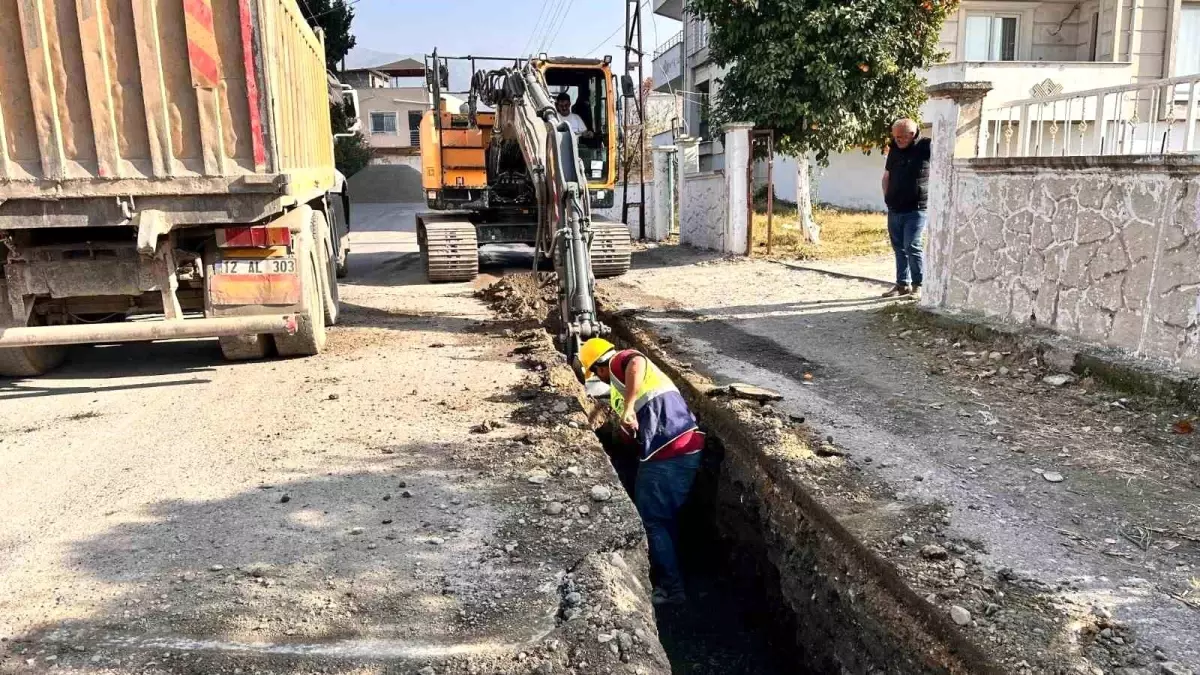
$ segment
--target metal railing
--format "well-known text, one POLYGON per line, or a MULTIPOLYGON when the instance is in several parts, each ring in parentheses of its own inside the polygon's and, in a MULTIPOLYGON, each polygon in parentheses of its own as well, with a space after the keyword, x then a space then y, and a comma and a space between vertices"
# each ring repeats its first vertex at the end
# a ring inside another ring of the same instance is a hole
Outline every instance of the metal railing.
POLYGON ((675 35, 657 48, 653 53, 653 59, 657 59, 672 48, 682 43, 684 34, 683 29, 675 35))
POLYGON ((1134 84, 1054 94, 1007 102, 984 110, 979 151, 979 157, 1083 156, 1088 155, 1162 155, 1200 152, 1197 146, 1198 100, 1200 96, 1200 74, 1134 84))

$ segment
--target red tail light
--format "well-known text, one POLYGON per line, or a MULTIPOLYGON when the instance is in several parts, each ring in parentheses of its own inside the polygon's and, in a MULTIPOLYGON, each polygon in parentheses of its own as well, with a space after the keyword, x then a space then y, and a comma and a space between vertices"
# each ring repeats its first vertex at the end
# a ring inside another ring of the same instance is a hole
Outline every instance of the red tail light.
POLYGON ((257 226, 241 226, 216 229, 217 245, 222 248, 268 248, 278 246, 291 246, 291 234, 289 228, 285 227, 257 226))

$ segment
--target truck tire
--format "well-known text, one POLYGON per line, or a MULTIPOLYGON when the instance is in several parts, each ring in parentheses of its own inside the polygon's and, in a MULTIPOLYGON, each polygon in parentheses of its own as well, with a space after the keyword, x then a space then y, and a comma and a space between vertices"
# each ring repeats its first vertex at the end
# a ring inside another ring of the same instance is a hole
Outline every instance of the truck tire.
POLYGON ((301 276, 302 292, 301 313, 297 317, 297 329, 294 335, 278 334, 274 335, 274 343, 279 356, 315 356, 323 351, 327 339, 324 296, 321 271, 325 269, 321 264, 320 250, 313 238, 311 232, 301 233, 297 264, 301 266, 301 276))
POLYGON ((337 324, 340 316, 340 295, 337 278, 336 262, 332 252, 332 244, 329 223, 326 217, 321 211, 314 209, 311 226, 315 241, 319 242, 318 249, 320 264, 322 295, 326 326, 332 326, 337 324))
POLYGON ((339 195, 333 194, 329 201, 331 210, 329 226, 332 232, 342 233, 338 240, 342 243, 335 260, 335 276, 339 279, 347 277, 349 273, 349 257, 350 249, 348 241, 349 232, 346 223, 345 208, 339 195))
MULTIPOLYGON (((38 347, 0 348, 0 377, 18 378, 39 376, 48 372, 62 364, 66 354, 66 346, 42 346, 38 347)), ((8 302, 7 282, 0 278, 0 328, 22 326, 28 325, 24 321, 18 322, 12 315, 11 307, 8 302)), ((35 314, 29 325, 38 325, 40 322, 35 314)))
POLYGON ((219 343, 222 354, 226 360, 235 361, 262 359, 270 355, 271 341, 269 335, 245 335, 243 336, 228 336, 219 338, 219 343))

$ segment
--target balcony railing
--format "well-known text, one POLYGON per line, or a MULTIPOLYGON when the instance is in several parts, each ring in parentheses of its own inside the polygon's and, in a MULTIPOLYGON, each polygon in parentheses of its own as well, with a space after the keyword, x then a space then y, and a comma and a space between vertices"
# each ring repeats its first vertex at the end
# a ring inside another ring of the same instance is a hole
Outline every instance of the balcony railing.
POLYGON ((1200 152, 1197 147, 1198 99, 1200 95, 1200 74, 1196 74, 1135 84, 1061 93, 1051 91, 1042 96, 1007 102, 984 111, 984 130, 981 135, 979 157, 1083 156, 1088 155, 1158 155, 1200 152))
POLYGON ((682 30, 659 46, 653 53, 653 58, 656 59, 663 55, 669 50, 683 41, 684 32, 682 30))

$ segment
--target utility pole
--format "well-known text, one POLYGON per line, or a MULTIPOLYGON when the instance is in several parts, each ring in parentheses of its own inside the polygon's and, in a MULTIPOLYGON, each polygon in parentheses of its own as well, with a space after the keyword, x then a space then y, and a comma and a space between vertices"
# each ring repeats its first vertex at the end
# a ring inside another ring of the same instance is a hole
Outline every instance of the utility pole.
MULTIPOLYGON (((639 202, 630 203, 630 187, 629 182, 631 171, 627 170, 623 171, 622 222, 628 223, 629 207, 635 204, 638 208, 639 222, 639 239, 646 239, 645 196, 645 128, 646 118, 642 97, 644 77, 644 57, 642 37, 641 0, 625 0, 625 37, 624 48, 626 75, 632 78, 635 84, 635 92, 632 109, 637 112, 638 126, 635 155, 639 179, 639 202)), ((624 118, 627 124, 632 119, 630 101, 626 97, 624 118)), ((628 133, 623 135, 625 145, 629 143, 628 133)), ((622 148, 621 157, 625 159, 625 148, 622 148)))

